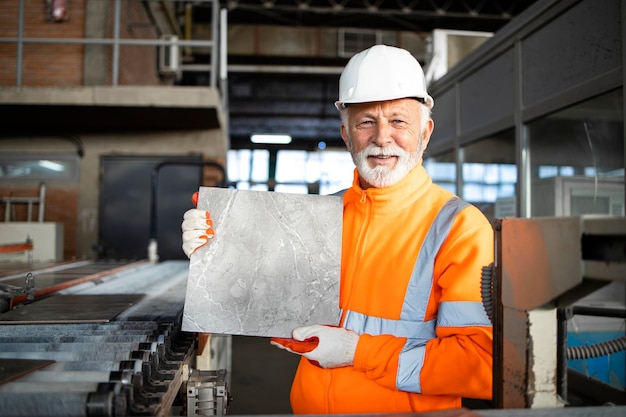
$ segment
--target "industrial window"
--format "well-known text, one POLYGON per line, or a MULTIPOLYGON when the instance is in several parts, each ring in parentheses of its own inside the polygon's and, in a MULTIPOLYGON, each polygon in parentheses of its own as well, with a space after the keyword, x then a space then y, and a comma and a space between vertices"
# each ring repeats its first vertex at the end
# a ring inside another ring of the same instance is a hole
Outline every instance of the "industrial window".
POLYGON ((559 166, 545 165, 538 167, 538 178, 546 178, 560 176, 575 176, 575 168, 571 166, 559 166))
POLYGON ((235 183, 238 189, 267 190, 305 194, 317 194, 328 195, 349 187, 352 183, 354 166, 350 154, 344 150, 307 151, 303 150, 278 150, 273 157, 269 151, 261 149, 251 150, 229 150, 227 166, 229 182, 235 183), (275 163, 270 162, 275 157, 275 163))
POLYGON ((463 145, 458 151, 462 161, 461 168, 461 187, 459 194, 463 199, 475 205, 490 219, 516 215, 516 188, 518 173, 515 154, 515 129, 508 129, 463 145))
POLYGON ((463 195, 465 199, 471 202, 483 202, 494 203, 498 198, 507 197, 515 196, 515 186, 517 179, 517 168, 515 164, 494 164, 472 163, 467 163, 462 165, 464 187, 463 185, 463 195))
POLYGON ((338 55, 341 57, 350 57, 359 52, 375 44, 381 43, 382 34, 380 31, 347 29, 338 29, 338 55))
POLYGON ((246 149, 240 150, 230 150, 227 154, 227 169, 228 181, 235 184, 237 189, 245 189, 263 191, 268 191, 269 169, 269 151, 261 149, 252 150, 246 149))
POLYGON ((18 154, 2 153, 0 156, 0 181, 4 182, 23 181, 53 181, 78 182, 79 162, 79 158, 77 155, 55 154, 18 154))
POLYGON ((527 123, 527 129, 529 138, 531 186, 531 216, 563 216, 585 214, 601 214, 624 215, 624 130, 622 89, 617 89, 544 116, 527 123))
POLYGON ((451 192, 456 194, 456 163, 452 161, 453 158, 451 152, 441 157, 429 157, 425 159, 423 163, 424 167, 430 176, 434 183, 451 192))

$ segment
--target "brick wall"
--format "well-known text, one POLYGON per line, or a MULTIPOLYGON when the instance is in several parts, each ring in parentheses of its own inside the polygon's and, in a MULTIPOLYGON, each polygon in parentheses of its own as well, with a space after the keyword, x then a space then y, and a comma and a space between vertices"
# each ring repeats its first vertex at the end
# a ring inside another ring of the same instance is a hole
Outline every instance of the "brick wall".
MULTIPOLYGON (((158 85, 162 84, 161 80, 158 75, 157 56, 157 47, 153 46, 120 46, 119 67, 119 85, 158 85)), ((137 39, 158 39, 157 31, 152 27, 143 7, 139 1, 132 1, 129 6, 121 17, 120 34, 120 38, 137 39)))
MULTIPOLYGON (((23 86, 82 86, 83 45, 38 44, 28 43, 23 45, 23 57, 21 74, 23 86)), ((26 0, 24 3, 23 38, 44 38, 49 39, 64 38, 84 38, 84 8, 85 0, 68 0, 69 12, 67 21, 57 22, 48 20, 45 0, 26 0)), ((18 37, 18 0, 8 0, 0 2, 0 36, 7 37, 18 37)), ((15 85, 16 79, 16 68, 17 46, 13 44, 3 44, 0 48, 0 61, 4 63, 0 67, 0 85, 7 86, 15 85)))
MULTIPOLYGON (((61 87, 82 86, 84 82, 84 46, 79 44, 33 43, 24 43, 22 54, 21 87, 61 87)), ((24 0, 23 38, 58 39, 62 38, 85 39, 85 22, 86 0, 67 0, 68 8, 68 16, 66 21, 55 22, 48 19, 45 0, 24 0)), ((157 46, 119 46, 119 62, 118 85, 152 85, 171 84, 172 80, 159 78, 157 63, 157 46)), ((140 0, 123 1, 119 26, 121 39, 157 39, 157 32, 151 23, 140 0)), ((17 45, 12 43, 0 43, 0 86, 16 86, 17 45)), ((16 38, 18 34, 18 12, 19 0, 2 0, 0 4, 0 37, 16 38)), ((113 39, 113 15, 114 1, 110 1, 108 15, 100 17, 106 20, 109 32, 101 37, 113 39)), ((111 65, 113 54, 113 46, 108 48, 108 82, 111 83, 111 65)))
MULTIPOLYGON (((78 202, 78 186, 74 184, 70 185, 52 184, 46 184, 44 222, 49 222, 62 223, 64 228, 64 247, 63 258, 67 260, 76 258, 77 236, 78 202)), ((4 184, 0 183, 0 197, 39 197, 39 184, 4 184)), ((27 204, 14 204, 10 213, 10 221, 28 221, 27 210, 27 204)), ((0 205, 0 221, 4 221, 6 212, 6 204, 0 205)), ((39 206, 34 204, 31 219, 36 223, 39 206)))

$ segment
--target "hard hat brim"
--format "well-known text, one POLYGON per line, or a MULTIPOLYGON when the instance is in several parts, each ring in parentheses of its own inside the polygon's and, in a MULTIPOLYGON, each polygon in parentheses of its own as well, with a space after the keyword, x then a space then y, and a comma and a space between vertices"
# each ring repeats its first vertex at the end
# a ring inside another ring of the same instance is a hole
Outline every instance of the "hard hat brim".
POLYGON ((353 102, 349 102, 335 101, 334 104, 337 110, 341 111, 351 104, 357 104, 369 102, 387 101, 399 99, 404 98, 415 98, 419 101, 425 105, 431 110, 434 106, 434 102, 433 98, 429 95, 425 97, 396 97, 380 100, 365 101, 353 102))

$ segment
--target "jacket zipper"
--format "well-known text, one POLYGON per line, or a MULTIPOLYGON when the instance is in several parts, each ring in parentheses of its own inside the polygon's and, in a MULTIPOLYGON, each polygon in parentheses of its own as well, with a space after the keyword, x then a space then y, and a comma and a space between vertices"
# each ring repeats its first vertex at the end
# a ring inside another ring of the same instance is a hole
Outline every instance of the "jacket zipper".
MULTIPOLYGON (((358 240, 359 246, 355 248, 354 254, 362 252, 364 231, 367 230, 367 224, 369 224, 369 212, 364 218, 368 219, 368 223, 363 225, 359 231, 359 238, 358 240)), ((362 190, 360 200, 359 198, 359 203, 363 204, 367 204, 367 195, 365 190, 362 190)), ((345 323, 345 318, 347 309, 343 309, 340 319, 339 325, 343 327, 345 323)), ((346 302, 347 307, 350 303, 349 303, 351 296, 352 292, 353 282, 349 289, 349 293, 345 296, 346 302)), ((358 264, 353 267, 358 269, 358 264)), ((353 278, 357 274, 352 273, 353 278)))
MULTIPOLYGON (((364 237, 370 221, 371 204, 365 207, 366 213, 364 216, 366 220, 361 227, 359 231, 358 246, 354 248, 354 256, 361 256, 365 245, 365 239, 364 237)), ((346 308, 343 309, 340 324, 343 328, 346 312, 348 308, 355 283, 353 279, 351 283, 345 298, 345 304, 346 308)), ((367 194, 364 189, 359 200, 359 204, 367 204, 367 194)), ((350 275, 354 278, 357 275, 359 264, 353 264, 353 268, 350 275)))
MULTIPOLYGON (((365 216, 364 216, 367 220, 362 226, 359 232, 358 246, 354 252, 356 254, 362 252, 364 246, 364 235, 370 220, 371 208, 371 204, 366 207, 367 212, 365 216)), ((333 383, 333 371, 329 372, 329 377, 326 394, 326 407, 327 413, 333 413, 333 408, 330 399, 330 394, 333 383)), ((346 308, 342 312, 342 316, 340 320, 340 326, 345 326, 345 316, 347 308, 350 304, 350 300, 352 292, 352 286, 354 285, 354 281, 353 281, 346 298, 346 308)), ((363 190, 359 201, 362 205, 367 203, 367 194, 365 190, 363 190)), ((357 273, 353 273, 352 276, 355 277, 357 273)), ((355 265, 356 269, 360 265, 355 265)))

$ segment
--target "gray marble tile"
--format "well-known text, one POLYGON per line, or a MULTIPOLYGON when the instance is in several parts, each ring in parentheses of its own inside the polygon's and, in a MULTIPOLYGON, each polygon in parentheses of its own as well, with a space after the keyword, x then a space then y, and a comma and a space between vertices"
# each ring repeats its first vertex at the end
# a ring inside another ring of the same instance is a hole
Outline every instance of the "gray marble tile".
POLYGON ((216 236, 191 256, 182 325, 183 330, 208 333, 274 337, 290 337, 294 327, 313 324, 337 324, 339 317, 338 304, 342 217, 342 198, 335 196, 307 195, 200 187, 198 208, 209 210, 216 236))

